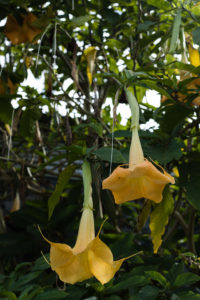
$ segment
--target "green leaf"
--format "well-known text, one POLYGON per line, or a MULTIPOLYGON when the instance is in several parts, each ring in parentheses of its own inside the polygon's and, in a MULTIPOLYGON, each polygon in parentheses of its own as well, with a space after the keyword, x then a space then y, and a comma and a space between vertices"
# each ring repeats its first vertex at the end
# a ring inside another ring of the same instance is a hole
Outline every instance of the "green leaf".
POLYGON ((106 43, 105 44, 109 46, 111 48, 113 48, 122 49, 123 45, 119 40, 115 39, 108 39, 106 43))
POLYGON ((20 132, 23 137, 28 137, 33 136, 35 129, 35 122, 39 117, 39 111, 36 109, 31 109, 27 108, 25 109, 27 110, 23 111, 20 123, 20 132))
POLYGON ((163 193, 163 198, 161 202, 162 203, 157 204, 154 209, 150 216, 150 225, 149 225, 151 232, 151 236, 153 244, 154 252, 155 253, 157 253, 158 249, 160 246, 162 242, 162 235, 164 234, 165 230, 165 226, 167 225, 169 217, 173 210, 174 206, 174 202, 170 192, 169 187, 166 187, 163 193))
POLYGON ((200 16, 200 5, 196 5, 191 8, 191 12, 195 15, 200 16))
POLYGON ((173 286, 178 287, 182 287, 182 286, 184 287, 195 283, 199 281, 200 281, 200 276, 197 275, 193 273, 190 272, 186 272, 188 273, 179 274, 176 279, 173 285, 173 286))
POLYGON ((192 34, 192 36, 194 44, 196 44, 200 46, 200 27, 195 27, 197 28, 193 29, 192 34))
MULTIPOLYGON (((111 156, 112 148, 106 147, 102 147, 97 150, 93 153, 101 159, 105 161, 111 161, 111 156)), ((112 162, 115 163, 126 163, 126 161, 124 157, 123 156, 120 151, 114 148, 113 149, 113 153, 112 162)))
POLYGON ((2 298, 1 299, 3 300, 4 298, 12 300, 17 300, 17 299, 16 295, 12 292, 8 291, 2 291, 1 290, 0 295, 2 298))
POLYGON ((166 276, 170 283, 173 285, 173 283, 174 283, 176 279, 179 274, 183 273, 184 269, 184 265, 183 261, 182 263, 177 263, 175 262, 172 266, 167 275, 168 276, 166 276))
POLYGON ((137 85, 141 85, 141 84, 145 85, 145 87, 150 89, 158 91, 159 93, 166 96, 167 97, 169 98, 167 99, 172 99, 169 93, 161 87, 159 86, 158 86, 157 82, 152 81, 148 80, 142 80, 138 82, 137 81, 137 85))
POLYGON ((172 31, 172 35, 171 40, 169 52, 172 53, 175 51, 179 35, 180 28, 181 22, 181 17, 182 9, 178 9, 177 13, 174 19, 172 31))
POLYGON ((50 197, 48 201, 48 205, 49 211, 48 215, 50 220, 53 213, 55 207, 58 203, 61 195, 63 191, 70 179, 75 170, 76 166, 72 165, 69 165, 60 173, 57 184, 56 183, 56 188, 52 195, 50 197))
POLYGON ((142 139, 142 144, 143 150, 146 156, 151 157, 151 159, 159 161, 159 163, 163 164, 167 164, 169 162, 173 160, 178 160, 181 158, 182 154, 181 148, 185 146, 184 145, 183 142, 175 138, 171 139, 170 142, 167 138, 167 140, 163 140, 156 138, 155 139, 145 140, 142 139))
POLYGON ((186 198, 194 208, 199 210, 200 212, 200 203, 199 199, 200 191, 200 179, 199 174, 200 166, 200 162, 195 160, 189 163, 185 163, 180 165, 180 184, 186 188, 186 198))
POLYGON ((103 132, 103 128, 101 124, 96 122, 90 122, 89 125, 90 128, 101 137, 102 137, 103 132))
POLYGON ((131 70, 125 69, 124 71, 126 78, 130 81, 138 77, 153 79, 155 78, 146 73, 142 71, 135 72, 131 70))
POLYGON ((72 286, 71 285, 67 287, 68 296, 67 296, 66 300, 77 300, 84 299, 82 298, 85 293, 87 293, 87 289, 84 287, 85 288, 81 287, 77 286, 78 285, 72 286))
POLYGON ((11 124, 11 121, 13 108, 10 101, 13 97, 12 95, 0 95, 0 121, 4 122, 5 123, 11 124))
POLYGON ((90 20, 94 17, 90 15, 86 15, 84 16, 74 17, 71 21, 71 22, 73 25, 74 26, 81 26, 85 24, 85 23, 90 21, 90 20))
POLYGON ((54 289, 55 290, 52 290, 46 291, 38 295, 33 299, 36 300, 58 300, 65 299, 65 297, 69 294, 63 291, 59 291, 54 289))
POLYGON ((165 113, 160 121, 160 125, 162 130, 166 132, 171 133, 171 131, 187 117, 192 113, 192 109, 183 105, 180 103, 175 103, 177 104, 169 105, 167 106, 163 109, 165 113))
MULTIPOLYGON (((114 132, 114 137, 131 137, 132 136, 132 132, 129 130, 118 130, 114 132)), ((112 134, 109 134, 109 137, 112 137, 112 134)))
POLYGON ((147 221, 148 217, 150 213, 151 207, 152 202, 149 200, 147 200, 144 205, 142 209, 141 213, 138 217, 137 228, 139 231, 143 228, 147 221))
POLYGON ((163 10, 166 10, 171 8, 170 3, 169 5, 168 1, 164 0, 159 1, 155 0, 147 0, 147 3, 150 5, 154 6, 163 10))
POLYGON ((167 283, 167 281, 165 277, 160 273, 156 271, 146 271, 145 274, 148 275, 149 279, 159 282, 161 286, 165 287, 167 283))
POLYGON ((33 280, 39 277, 40 274, 41 276, 41 271, 34 271, 36 272, 31 272, 27 274, 25 275, 27 276, 21 276, 18 278, 20 279, 15 282, 14 281, 13 288, 15 290, 24 290, 26 285, 33 280))
POLYGON ((144 276, 138 276, 136 275, 124 280, 109 288, 105 290, 105 294, 114 293, 118 292, 124 289, 135 287, 141 286, 145 285, 149 283, 149 280, 144 276))
POLYGON ((179 295, 179 299, 182 300, 200 300, 200 294, 197 294, 191 291, 187 291, 189 292, 184 292, 176 293, 179 295))
POLYGON ((153 286, 148 285, 146 286, 145 286, 139 291, 137 300, 152 300, 156 299, 160 291, 158 288, 153 286))
POLYGON ((30 300, 34 299, 35 296, 42 292, 42 288, 37 286, 38 285, 28 285, 28 286, 24 288, 18 299, 19 300, 30 300))

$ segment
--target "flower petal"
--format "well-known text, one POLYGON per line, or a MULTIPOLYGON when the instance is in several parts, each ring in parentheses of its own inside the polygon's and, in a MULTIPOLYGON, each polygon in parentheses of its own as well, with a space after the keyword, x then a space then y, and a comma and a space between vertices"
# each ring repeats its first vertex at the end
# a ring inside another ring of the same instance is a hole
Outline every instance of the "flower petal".
POLYGON ((40 29, 36 27, 35 28, 33 24, 37 19, 37 18, 34 14, 30 13, 24 17, 23 28, 24 33, 26 36, 26 41, 28 42, 32 42, 35 37, 41 32, 41 29, 40 29))
POLYGON ((89 246, 88 256, 89 266, 92 274, 103 284, 104 284, 111 280, 119 269, 121 265, 125 259, 122 259, 117 261, 113 261, 113 256, 111 251, 109 247, 99 239, 98 235, 91 243, 90 248, 89 246))
POLYGON ((64 254, 63 252, 63 264, 61 265, 57 265, 55 264, 57 257, 57 256, 61 254, 60 249, 51 247, 53 255, 51 257, 51 251, 50 254, 50 258, 51 262, 52 270, 55 270, 61 280, 64 282, 72 284, 91 278, 93 276, 89 268, 88 259, 88 253, 89 252, 85 251, 77 255, 75 255, 72 253, 67 252, 64 254))
POLYGON ((81 253, 76 255, 74 253, 72 248, 66 244, 59 243, 55 243, 48 240, 43 234, 39 226, 38 227, 40 232, 42 236, 45 240, 47 242, 51 245, 50 252, 50 263, 52 270, 56 272, 61 280, 64 282, 72 284, 91 278, 93 276, 89 268, 88 259, 88 249, 87 249, 81 253))
POLYGON ((15 45, 18 44, 25 42, 25 38, 26 40, 23 30, 22 32, 22 28, 18 23, 14 16, 9 15, 7 18, 7 22, 6 23, 4 32, 5 34, 12 43, 13 44, 15 45))
POLYGON ((115 201, 118 204, 123 203, 127 201, 134 200, 144 197, 158 203, 162 200, 162 192, 164 188, 167 183, 174 183, 174 178, 164 171, 164 173, 160 172, 152 163, 146 160, 142 163, 138 164, 128 167, 130 168, 117 167, 110 176, 103 181, 103 189, 110 189, 114 195, 115 201))

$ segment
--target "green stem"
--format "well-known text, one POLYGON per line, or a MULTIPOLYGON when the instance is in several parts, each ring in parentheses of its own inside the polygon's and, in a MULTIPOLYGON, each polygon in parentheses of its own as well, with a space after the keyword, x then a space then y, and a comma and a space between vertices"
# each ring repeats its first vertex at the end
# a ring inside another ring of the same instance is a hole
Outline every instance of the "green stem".
POLYGON ((125 89, 126 94, 128 102, 130 107, 131 113, 131 128, 132 130, 135 126, 138 130, 139 128, 139 108, 138 103, 135 97, 132 92, 131 92, 127 89, 125 89))
POLYGON ((86 161, 85 160, 82 166, 83 176, 84 195, 83 209, 86 208, 93 209, 92 191, 92 179, 90 166, 88 162, 86 161))
POLYGON ((135 97, 132 92, 127 89, 125 89, 126 94, 127 98, 131 111, 131 122, 132 136, 130 149, 129 156, 129 165, 132 166, 144 162, 144 156, 139 137, 138 133, 139 125, 139 106, 137 101, 135 97))

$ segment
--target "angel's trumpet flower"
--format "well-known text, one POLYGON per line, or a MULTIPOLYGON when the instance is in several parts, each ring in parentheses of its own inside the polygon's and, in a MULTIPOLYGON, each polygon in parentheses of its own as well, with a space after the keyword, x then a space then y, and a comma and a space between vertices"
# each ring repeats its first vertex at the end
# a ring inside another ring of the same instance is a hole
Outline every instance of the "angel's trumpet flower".
POLYGON ((157 167, 145 158, 144 157, 138 133, 139 125, 139 109, 137 101, 132 93, 128 90, 126 90, 127 98, 131 109, 132 115, 132 137, 129 155, 129 164, 127 165, 118 166, 109 177, 104 180, 102 185, 104 189, 108 189, 112 191, 116 204, 120 204, 132 200, 136 200, 143 197, 153 201, 157 203, 161 202, 162 198, 162 193, 164 188, 166 184, 170 183, 174 183, 174 178, 170 175, 164 170, 160 171, 157 167))
POLYGON ((55 243, 48 240, 42 235, 45 240, 51 245, 50 254, 50 263, 52 270, 56 271, 60 279, 64 282, 72 284, 88 279, 94 276, 103 284, 104 284, 111 280, 119 269, 124 260, 130 257, 114 261, 112 253, 109 247, 99 239, 100 230, 96 237, 95 236, 92 195, 91 178, 91 173, 89 164, 84 161, 83 168, 84 196, 83 212, 81 217, 77 239, 74 247, 72 249, 69 245, 60 243, 55 243))
POLYGON ((89 83, 89 85, 92 85, 93 74, 95 67, 96 52, 97 52, 96 48, 92 46, 89 47, 85 49, 82 57, 82 62, 85 58, 87 61, 87 75, 89 83))
POLYGON ((33 23, 37 20, 36 16, 32 13, 28 13, 27 15, 22 15, 22 24, 19 24, 15 17, 11 15, 8 16, 7 19, 4 32, 7 37, 14 45, 28 42, 32 42, 37 35, 41 32, 41 29, 35 27, 33 23))

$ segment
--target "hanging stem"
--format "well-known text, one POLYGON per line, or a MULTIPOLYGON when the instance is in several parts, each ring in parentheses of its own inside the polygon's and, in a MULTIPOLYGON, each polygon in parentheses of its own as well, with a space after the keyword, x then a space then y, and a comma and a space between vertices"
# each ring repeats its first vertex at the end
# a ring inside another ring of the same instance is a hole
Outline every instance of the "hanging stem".
POLYGON ((132 136, 130 149, 129 156, 129 165, 131 166, 135 165, 144 161, 144 156, 139 137, 138 133, 139 125, 139 106, 137 101, 133 93, 126 89, 125 90, 127 98, 131 111, 131 122, 132 136))

